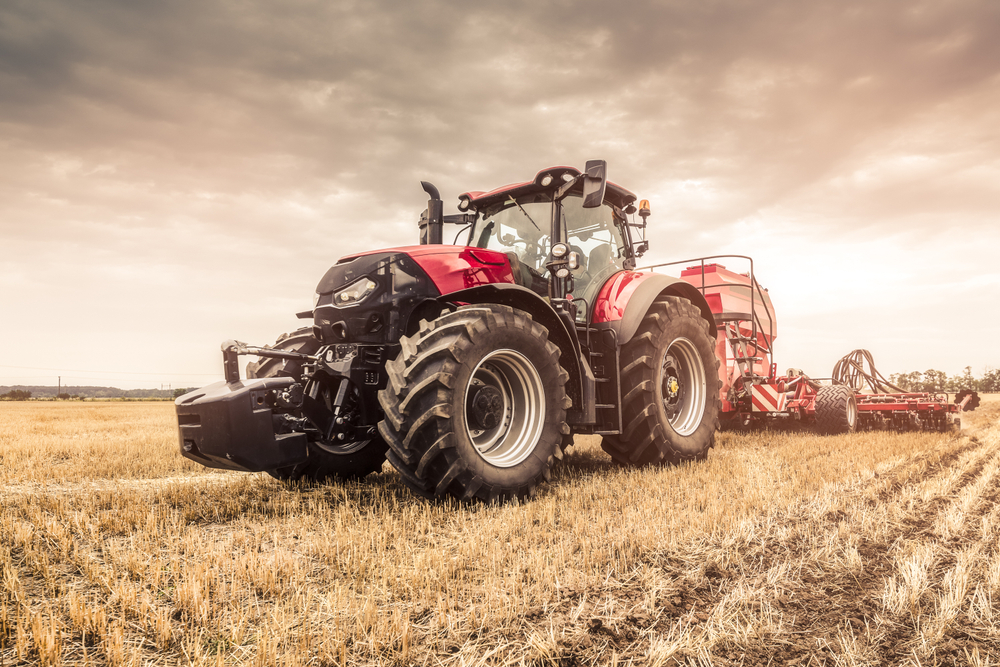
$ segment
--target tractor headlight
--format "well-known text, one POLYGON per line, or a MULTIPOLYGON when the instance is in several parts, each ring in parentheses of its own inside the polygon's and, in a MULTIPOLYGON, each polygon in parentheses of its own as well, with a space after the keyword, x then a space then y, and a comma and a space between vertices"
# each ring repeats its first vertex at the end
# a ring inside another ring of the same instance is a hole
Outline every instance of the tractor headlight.
POLYGON ((333 303, 334 307, 341 307, 352 306, 359 303, 369 296, 375 291, 377 284, 369 278, 362 278, 340 291, 334 294, 333 303))
POLYGON ((569 248, 566 244, 562 243, 557 243, 552 246, 551 252, 553 257, 557 259, 561 259, 566 255, 569 250, 569 248))

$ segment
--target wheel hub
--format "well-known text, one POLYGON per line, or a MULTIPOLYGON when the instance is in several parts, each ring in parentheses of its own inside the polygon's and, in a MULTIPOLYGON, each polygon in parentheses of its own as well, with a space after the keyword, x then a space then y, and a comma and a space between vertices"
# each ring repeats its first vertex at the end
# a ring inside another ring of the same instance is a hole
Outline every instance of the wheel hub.
POLYGON ((494 386, 480 386, 475 392, 471 404, 471 416, 476 427, 485 430, 494 429, 504 416, 504 401, 503 394, 494 386))
POLYGON ((666 399, 671 403, 675 402, 680 392, 681 388, 679 381, 674 375, 669 375, 665 378, 664 387, 664 394, 666 399))
POLYGON ((678 366, 677 362, 672 355, 668 354, 664 357, 663 368, 663 378, 662 389, 664 405, 668 418, 673 419, 679 410, 682 399, 683 388, 679 376, 678 366))

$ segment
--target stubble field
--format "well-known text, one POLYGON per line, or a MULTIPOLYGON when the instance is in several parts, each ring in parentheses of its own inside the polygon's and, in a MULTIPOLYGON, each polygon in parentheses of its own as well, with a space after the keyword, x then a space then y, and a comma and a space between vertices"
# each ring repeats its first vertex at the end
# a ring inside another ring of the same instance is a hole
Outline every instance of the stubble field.
POLYGON ((388 470, 357 484, 288 488, 264 475, 210 472, 178 456, 172 403, 0 403, 0 665, 576 665, 767 665, 998 664, 1000 642, 1000 402, 989 402, 965 418, 961 434, 872 433, 823 438, 807 432, 723 433, 706 463, 637 471, 614 467, 593 438, 580 438, 551 483, 532 502, 498 507, 418 500, 388 470))

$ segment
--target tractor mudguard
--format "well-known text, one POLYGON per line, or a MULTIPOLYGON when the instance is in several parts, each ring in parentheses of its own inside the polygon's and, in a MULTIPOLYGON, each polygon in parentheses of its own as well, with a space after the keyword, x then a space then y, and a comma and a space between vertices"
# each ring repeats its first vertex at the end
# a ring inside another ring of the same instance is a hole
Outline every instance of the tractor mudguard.
POLYGON ((490 284, 450 293, 441 297, 440 301, 475 304, 492 303, 510 306, 529 313, 533 319, 548 329, 550 339, 561 351, 560 362, 570 375, 570 379, 566 386, 567 392, 573 402, 568 419, 572 424, 591 424, 596 422, 596 381, 589 364, 584 360, 577 336, 571 334, 566 324, 549 303, 529 289, 515 284, 490 284))
POLYGON ((680 279, 652 272, 621 271, 607 280, 595 299, 592 322, 600 328, 610 328, 616 332, 618 345, 623 345, 631 340, 653 302, 662 294, 686 298, 701 311, 702 317, 709 323, 711 332, 715 332, 717 325, 713 314, 705 298, 697 288, 680 279))

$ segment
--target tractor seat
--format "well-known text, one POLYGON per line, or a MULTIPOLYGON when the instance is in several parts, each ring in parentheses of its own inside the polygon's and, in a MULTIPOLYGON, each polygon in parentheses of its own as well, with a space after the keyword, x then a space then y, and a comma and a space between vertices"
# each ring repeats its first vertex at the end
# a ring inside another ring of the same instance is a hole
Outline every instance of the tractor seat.
POLYGON ((611 245, 605 244, 601 244, 594 248, 587 261, 588 268, 591 272, 596 273, 612 263, 612 249, 611 245))

